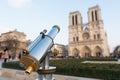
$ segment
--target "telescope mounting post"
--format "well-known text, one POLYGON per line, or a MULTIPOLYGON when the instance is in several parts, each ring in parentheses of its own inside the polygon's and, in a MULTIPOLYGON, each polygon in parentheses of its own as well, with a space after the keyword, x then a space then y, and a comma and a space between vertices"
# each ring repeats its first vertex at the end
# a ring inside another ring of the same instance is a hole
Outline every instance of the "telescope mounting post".
POLYGON ((56 70, 56 67, 49 66, 49 54, 53 53, 50 51, 52 50, 48 50, 47 55, 42 63, 41 67, 40 68, 37 72, 39 76, 38 77, 36 80, 55 80, 53 76, 53 72, 57 71, 56 70))

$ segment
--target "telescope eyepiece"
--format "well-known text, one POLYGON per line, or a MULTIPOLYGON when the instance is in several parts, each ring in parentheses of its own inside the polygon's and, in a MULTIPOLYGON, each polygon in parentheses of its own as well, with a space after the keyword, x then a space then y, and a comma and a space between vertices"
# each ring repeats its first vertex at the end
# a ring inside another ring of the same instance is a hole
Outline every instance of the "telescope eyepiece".
POLYGON ((54 25, 53 28, 57 28, 59 33, 60 30, 60 27, 58 25, 54 25))

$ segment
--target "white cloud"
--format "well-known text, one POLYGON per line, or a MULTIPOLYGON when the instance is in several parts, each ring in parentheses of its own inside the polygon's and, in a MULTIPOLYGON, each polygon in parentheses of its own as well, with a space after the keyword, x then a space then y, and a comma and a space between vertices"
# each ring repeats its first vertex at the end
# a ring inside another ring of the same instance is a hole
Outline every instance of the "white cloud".
POLYGON ((14 30, 7 27, 1 26, 0 27, 0 34, 3 33, 7 32, 11 30, 14 30))
POLYGON ((20 8, 32 3, 32 0, 8 0, 8 5, 9 5, 16 8, 20 8))

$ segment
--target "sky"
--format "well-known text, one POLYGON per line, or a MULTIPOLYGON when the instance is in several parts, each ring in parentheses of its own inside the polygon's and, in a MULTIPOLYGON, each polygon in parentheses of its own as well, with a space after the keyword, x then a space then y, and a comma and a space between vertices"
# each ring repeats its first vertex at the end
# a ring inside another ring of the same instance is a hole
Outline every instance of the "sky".
POLYGON ((43 29, 47 29, 49 31, 52 27, 52 26, 56 25, 60 26, 61 30, 60 31, 56 37, 54 41, 55 41, 55 43, 67 45, 68 43, 68 34, 69 18, 69 14, 70 12, 79 11, 81 14, 83 18, 83 23, 87 23, 88 22, 88 18, 87 11, 88 13, 88 8, 98 5, 99 5, 101 9, 102 17, 104 24, 104 28, 107 34, 108 39, 108 43, 110 47, 110 51, 114 50, 114 48, 118 45, 120 45, 120 36, 119 38, 120 30, 120 0, 0 0, 0 34, 3 33, 7 32, 11 30, 15 30, 15 29, 21 32, 23 32, 27 35, 27 39, 34 40, 39 34, 43 29))

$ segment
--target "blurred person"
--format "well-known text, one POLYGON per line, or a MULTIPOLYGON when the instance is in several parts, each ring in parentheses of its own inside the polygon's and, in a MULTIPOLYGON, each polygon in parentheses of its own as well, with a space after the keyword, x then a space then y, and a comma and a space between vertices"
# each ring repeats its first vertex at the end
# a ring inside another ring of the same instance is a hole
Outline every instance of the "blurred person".
POLYGON ((5 48, 4 53, 5 56, 4 61, 6 63, 8 58, 9 58, 8 52, 8 48, 5 48))

